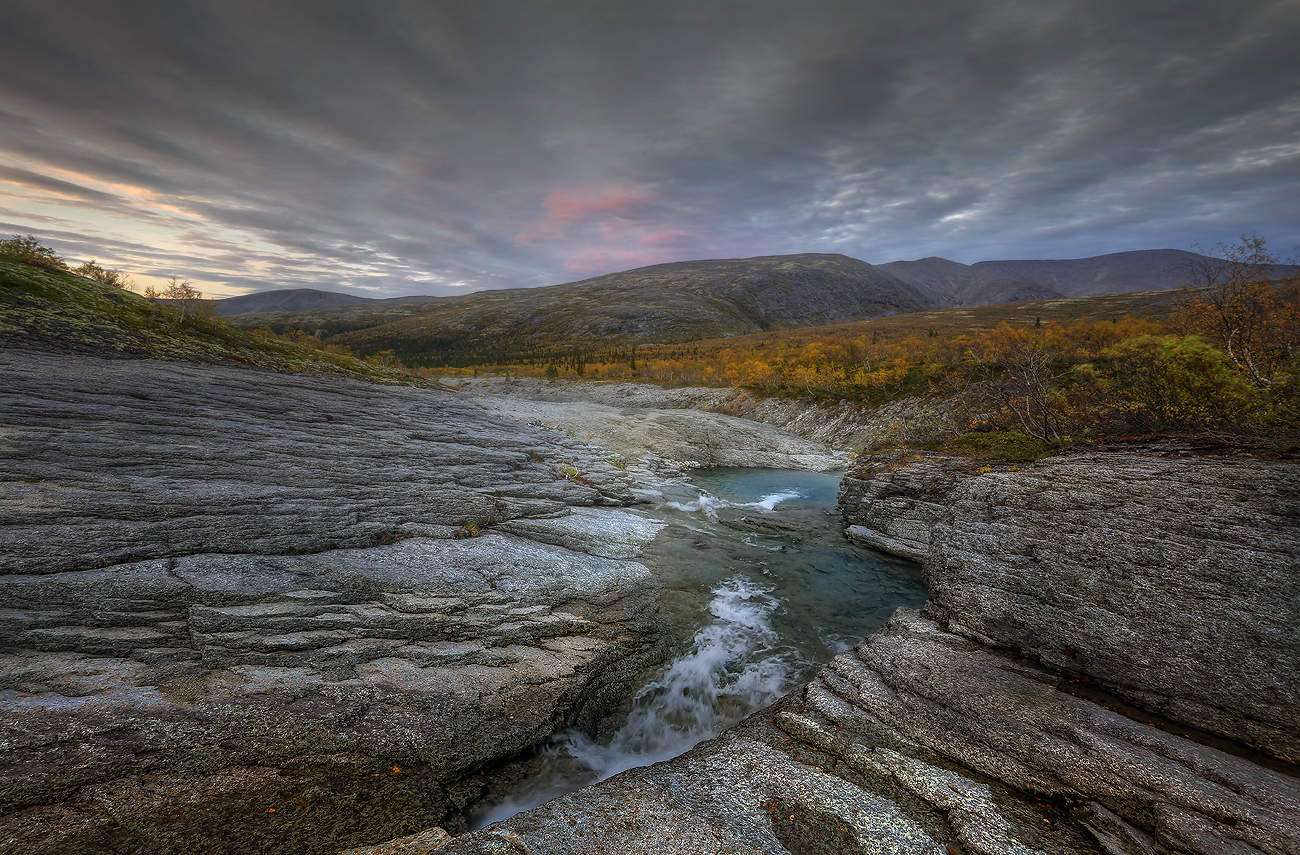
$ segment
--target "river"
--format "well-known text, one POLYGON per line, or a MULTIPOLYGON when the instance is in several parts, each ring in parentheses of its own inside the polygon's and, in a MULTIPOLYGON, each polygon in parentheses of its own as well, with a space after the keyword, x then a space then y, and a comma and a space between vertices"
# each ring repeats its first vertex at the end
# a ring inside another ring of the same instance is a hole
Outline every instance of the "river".
POLYGON ((644 513, 669 523, 643 556, 662 581, 667 631, 674 636, 679 654, 647 681, 631 702, 626 718, 610 737, 598 741, 578 732, 559 734, 534 764, 536 771, 513 791, 479 808, 471 819, 477 828, 622 771, 672 758, 796 688, 815 668, 877 628, 900 606, 917 607, 926 599, 918 565, 855 546, 844 537, 836 499, 840 474, 768 469, 711 469, 694 472, 689 483, 662 485, 642 491, 644 513))

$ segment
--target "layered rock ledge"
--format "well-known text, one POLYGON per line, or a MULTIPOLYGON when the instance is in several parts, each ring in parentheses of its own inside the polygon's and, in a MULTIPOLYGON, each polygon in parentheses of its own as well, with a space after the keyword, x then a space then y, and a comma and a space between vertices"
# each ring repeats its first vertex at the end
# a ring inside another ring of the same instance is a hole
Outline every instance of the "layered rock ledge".
POLYGON ((886 628, 831 662, 804 690, 674 761, 625 773, 478 832, 439 844, 445 853, 826 853, 1105 853, 1115 855, 1300 852, 1300 782, 1294 760, 1300 661, 1297 567, 1300 546, 1300 466, 1245 457, 1185 455, 1148 449, 1071 455, 1019 467, 978 467, 968 461, 920 456, 872 462, 846 481, 841 497, 848 522, 921 555, 933 597, 923 612, 899 612, 886 628))
POLYGON ((221 367, 4 350, 0 358, 0 850, 28 852, 320 852, 457 823, 486 769, 570 726, 588 726, 624 697, 661 654, 653 579, 635 556, 660 526, 616 506, 630 502, 629 475, 564 435, 502 418, 454 393, 221 367))
POLYGON ((706 411, 719 402, 718 394, 726 390, 664 389, 646 384, 553 384, 523 379, 486 378, 482 380, 462 380, 460 387, 487 407, 505 416, 555 428, 578 440, 592 441, 628 460, 635 461, 660 473, 673 475, 700 467, 759 467, 830 471, 847 467, 848 455, 821 441, 804 438, 797 431, 737 415, 706 411), (710 392, 703 397, 689 393, 710 392))

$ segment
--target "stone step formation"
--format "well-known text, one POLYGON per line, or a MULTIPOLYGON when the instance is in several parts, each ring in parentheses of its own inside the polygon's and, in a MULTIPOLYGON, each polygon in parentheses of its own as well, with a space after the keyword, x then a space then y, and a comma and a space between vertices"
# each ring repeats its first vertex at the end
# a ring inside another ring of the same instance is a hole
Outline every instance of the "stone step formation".
MULTIPOLYGON (((593 444, 622 425, 618 401, 572 413, 553 430, 518 400, 478 401, 469 394, 211 365, 116 359, 14 348, 0 351, 0 459, 7 477, 0 495, 0 850, 32 852, 412 852, 1007 853, 1288 853, 1300 851, 1298 579, 1300 472, 1293 461, 1201 452, 1171 444, 1092 450, 1014 466, 923 454, 864 459, 843 482, 839 504, 856 539, 922 560, 931 599, 831 662, 800 690, 671 762, 629 771, 474 833, 464 833, 464 814, 514 759, 566 727, 595 728, 666 656, 653 572, 639 557, 659 524, 624 509, 640 486, 718 453, 723 422, 690 409, 625 414, 629 424, 674 424, 672 431, 638 430, 626 450, 656 461, 653 472, 593 444)), ((833 459, 828 450, 786 438, 763 453, 833 459)), ((770 435, 755 428, 736 434, 757 454, 770 435)))
POLYGON ((659 526, 621 509, 634 476, 562 434, 504 419, 453 393, 216 366, 0 350, 1 457, 7 477, 0 499, 0 852, 327 851, 453 822, 483 786, 481 771, 569 727, 590 727, 664 656, 650 571, 634 557, 659 526))

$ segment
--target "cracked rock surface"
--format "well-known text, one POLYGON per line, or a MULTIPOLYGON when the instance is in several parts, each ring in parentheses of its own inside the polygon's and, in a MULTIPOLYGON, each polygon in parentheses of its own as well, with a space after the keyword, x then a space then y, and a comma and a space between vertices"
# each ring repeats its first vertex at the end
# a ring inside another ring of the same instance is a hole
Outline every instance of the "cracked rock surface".
POLYGON ((659 524, 616 507, 630 502, 628 475, 563 435, 505 419, 454 393, 212 366, 3 350, 0 359, 0 852, 320 852, 401 836, 456 819, 478 790, 479 771, 537 744, 564 727, 591 725, 660 658, 653 580, 636 557, 659 524))
POLYGON ((900 611, 884 629, 830 662, 803 690, 677 759, 620 775, 477 832, 441 843, 439 853, 749 853, 809 855, 844 853, 1199 855, 1300 853, 1300 781, 1294 761, 1300 652, 1297 643, 1300 469, 1292 462, 1136 450, 1068 455, 1025 466, 981 470, 969 461, 921 455, 868 462, 846 481, 840 498, 848 523, 902 543, 922 555, 932 597, 923 612, 900 611))

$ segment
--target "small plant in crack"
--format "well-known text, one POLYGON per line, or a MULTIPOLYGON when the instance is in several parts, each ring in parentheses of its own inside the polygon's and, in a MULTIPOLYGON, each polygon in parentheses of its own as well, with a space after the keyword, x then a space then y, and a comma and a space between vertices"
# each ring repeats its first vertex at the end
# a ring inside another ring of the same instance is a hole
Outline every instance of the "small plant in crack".
POLYGON ((480 516, 475 519, 463 522, 454 535, 455 539, 477 538, 493 525, 494 520, 487 516, 480 516))

